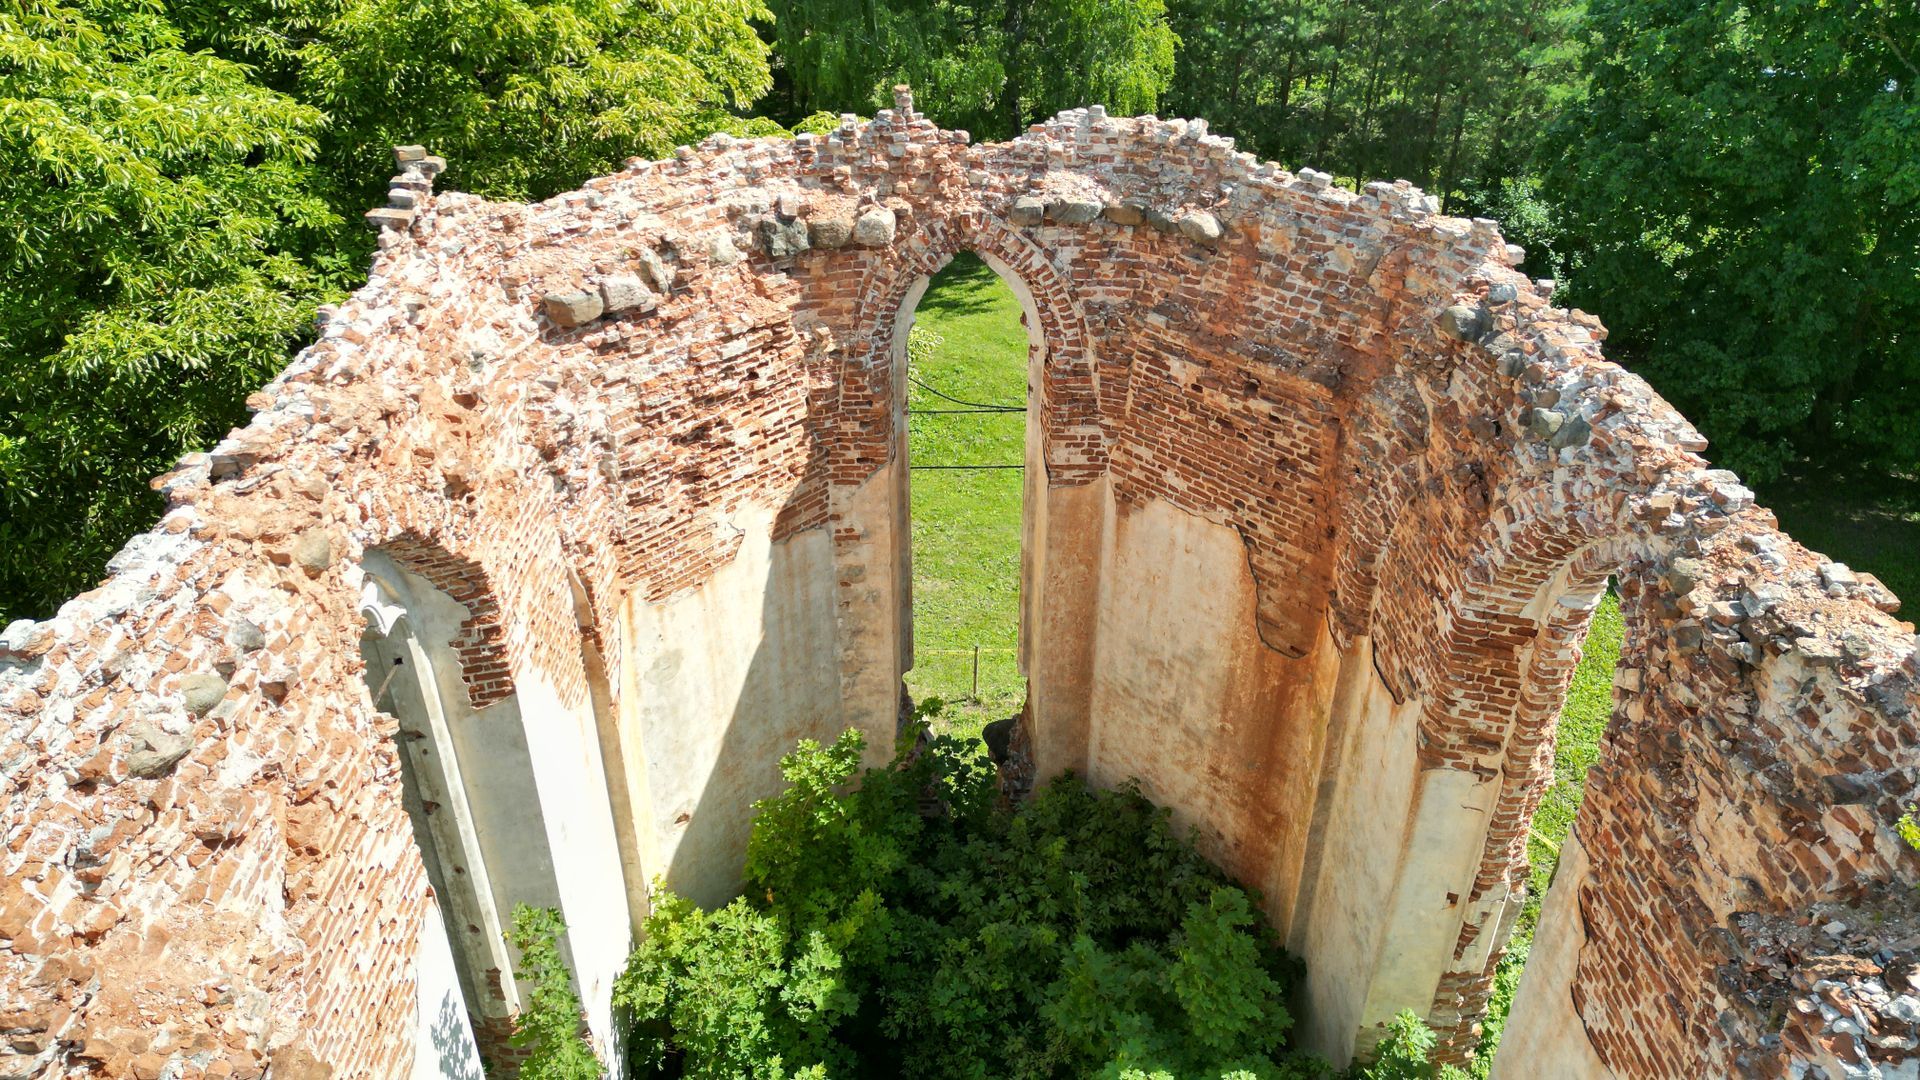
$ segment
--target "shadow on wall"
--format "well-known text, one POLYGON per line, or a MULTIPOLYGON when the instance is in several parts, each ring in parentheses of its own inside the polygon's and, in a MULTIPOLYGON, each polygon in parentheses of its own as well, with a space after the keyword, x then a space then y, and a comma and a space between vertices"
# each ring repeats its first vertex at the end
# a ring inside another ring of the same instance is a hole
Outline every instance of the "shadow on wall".
POLYGON ((450 989, 442 995, 431 1029, 430 1036, 437 1060, 439 1077, 443 1080, 485 1080, 472 1037, 465 1022, 464 1009, 450 989))
MULTIPOLYGON (((806 528, 774 541, 775 510, 749 506, 736 509, 729 523, 742 534, 735 556, 702 585, 654 603, 633 594, 626 603, 621 728, 645 874, 708 909, 723 905, 740 893, 754 802, 776 795, 784 787, 777 762, 803 737, 828 742, 848 723, 842 701, 837 613, 839 597, 832 539, 825 528, 806 528)), ((868 735, 881 752, 892 744, 868 735)))

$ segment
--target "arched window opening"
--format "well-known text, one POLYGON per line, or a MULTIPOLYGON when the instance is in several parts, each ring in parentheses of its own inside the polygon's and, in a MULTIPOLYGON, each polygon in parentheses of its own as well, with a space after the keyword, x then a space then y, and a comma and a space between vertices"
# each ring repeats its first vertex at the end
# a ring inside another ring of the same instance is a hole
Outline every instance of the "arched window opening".
POLYGON ((992 267, 973 254, 961 254, 933 278, 915 310, 907 348, 907 423, 911 497, 912 667, 904 682, 918 703, 936 697, 954 707, 948 714, 971 728, 1018 714, 1026 704, 1027 680, 1020 660, 1022 567, 1028 484, 1044 481, 1044 470, 1028 469, 1036 457, 1029 414, 1029 337, 1020 299, 992 267))
POLYGON ((508 1044, 514 1013, 528 1005, 513 975, 516 956, 504 937, 516 904, 559 908, 560 898, 517 698, 510 693, 476 709, 471 701, 458 647, 470 609, 378 550, 366 554, 362 609, 368 625, 360 643, 368 688, 375 708, 396 718, 403 801, 435 897, 425 933, 443 925, 444 941, 421 941, 421 994, 422 1052, 437 1055, 438 1076, 466 1078, 512 1066, 519 1052, 508 1044))
POLYGON ((1504 952, 1496 964, 1476 1053, 1483 1057, 1496 1054, 1531 955, 1543 908, 1584 797, 1587 774, 1599 758, 1601 744, 1613 713, 1616 674, 1624 642, 1624 625, 1617 583, 1612 578, 1594 610, 1581 646, 1579 656, 1552 731, 1552 774, 1534 812, 1528 830, 1526 846, 1529 876, 1525 898, 1514 917, 1504 952))

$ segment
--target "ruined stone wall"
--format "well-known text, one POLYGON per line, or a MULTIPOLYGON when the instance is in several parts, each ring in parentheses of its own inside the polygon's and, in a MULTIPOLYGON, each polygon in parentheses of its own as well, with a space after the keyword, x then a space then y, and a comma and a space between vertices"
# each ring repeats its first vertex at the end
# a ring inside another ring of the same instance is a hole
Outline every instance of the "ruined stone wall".
MULTIPOLYGON (((1703 440, 1641 381, 1601 358, 1597 320, 1548 307, 1493 224, 1446 218, 1404 183, 1350 192, 1239 154, 1199 123, 1071 111, 1009 143, 979 147, 918 117, 907 97, 872 122, 793 140, 713 140, 532 207, 429 192, 433 161, 407 151, 368 286, 324 320, 320 339, 255 399, 254 423, 161 480, 170 508, 97 590, 0 638, 6 845, 0 857, 0 1074, 398 1076, 416 1056, 428 887, 400 802, 394 719, 375 709, 361 670, 360 559, 377 548, 467 608, 457 648, 473 706, 518 700, 527 738, 573 748, 535 766, 548 835, 595 1035, 607 1045, 606 985, 655 876, 711 901, 733 888, 750 802, 778 786, 773 757, 795 738, 858 724, 885 756, 911 655, 903 366, 913 302, 949 256, 977 250, 1021 296, 1035 349, 1022 658, 1032 684, 1027 733, 1043 773, 1077 768, 1108 784, 1136 775, 1236 874, 1262 889, 1273 922, 1310 964, 1304 1038, 1339 1059, 1401 1007, 1423 1011, 1464 1054, 1526 884, 1526 829, 1552 773, 1553 723, 1593 605, 1613 575, 1629 622, 1612 725, 1552 896, 1499 1066, 1507 1075, 1728 1076, 1854 1056, 1892 1063, 1907 1051, 1782 1019, 1822 981, 1752 927, 1914 876, 1891 826, 1916 789, 1915 639, 1883 588, 1792 544, 1732 476, 1706 468, 1703 440)), ((1874 954, 1868 939, 1846 943, 1848 994, 1875 994, 1874 954)))

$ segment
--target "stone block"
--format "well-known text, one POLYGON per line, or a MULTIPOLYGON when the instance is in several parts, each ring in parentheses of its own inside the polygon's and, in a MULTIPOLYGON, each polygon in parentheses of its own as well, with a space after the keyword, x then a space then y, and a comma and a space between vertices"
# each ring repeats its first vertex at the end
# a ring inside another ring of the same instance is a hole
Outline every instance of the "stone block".
POLYGON ((856 245, 868 247, 878 247, 890 245, 895 238, 896 216, 892 210, 885 207, 872 207, 860 214, 854 224, 852 239, 856 245))
POLYGON ((710 236, 706 246, 706 253, 709 264, 718 267, 725 267, 733 265, 741 259, 741 253, 730 236, 723 233, 710 236))
POLYGON ((856 222, 851 214, 837 214, 827 217, 817 218, 809 222, 809 239, 812 247, 822 249, 836 249, 844 247, 852 240, 856 222))
POLYGON ((1046 205, 1043 200, 1032 196, 1024 196, 1014 200, 1009 211, 1009 219, 1015 226, 1033 226, 1041 224, 1045 216, 1046 205))
POLYGON ((1181 214, 1175 221, 1182 235, 1195 242, 1210 248, 1216 246, 1222 238, 1223 230, 1221 223, 1215 215, 1206 211, 1191 210, 1181 214))
POLYGON ((369 227, 377 231, 388 231, 403 232, 410 229, 415 216, 414 210, 389 207, 380 207, 365 212, 364 219, 369 227))
POLYGON ((204 716, 222 701, 230 685, 226 680, 215 674, 203 673, 188 676, 182 683, 183 704, 189 713, 196 716, 204 716))
POLYGON ((807 222, 801 220, 783 221, 774 216, 762 218, 756 227, 756 237, 763 251, 772 259, 783 259, 792 257, 809 249, 810 245, 807 222))
POLYGON ((1488 325, 1479 308, 1456 304, 1447 307, 1441 313, 1436 325, 1441 334, 1465 342, 1477 341, 1486 331, 1488 325))
POLYGON ((600 281, 599 290, 605 315, 613 315, 652 310, 658 305, 658 297, 638 275, 612 275, 600 281))
POLYGON ((1048 204, 1045 212, 1047 217, 1062 225, 1077 225, 1089 223, 1099 218, 1103 210, 1101 201, 1078 197, 1069 197, 1054 201, 1048 204))
POLYGON ((576 327, 597 319, 604 312, 604 301, 597 291, 573 290, 546 294, 542 300, 542 310, 549 320, 561 327, 576 327))
POLYGON ((673 265, 654 249, 643 247, 635 255, 638 271, 643 281, 654 291, 663 295, 670 293, 676 279, 676 271, 673 265))
POLYGON ((296 537, 292 552, 293 560, 312 577, 325 571, 333 562, 331 538, 325 529, 318 527, 306 529, 296 537))

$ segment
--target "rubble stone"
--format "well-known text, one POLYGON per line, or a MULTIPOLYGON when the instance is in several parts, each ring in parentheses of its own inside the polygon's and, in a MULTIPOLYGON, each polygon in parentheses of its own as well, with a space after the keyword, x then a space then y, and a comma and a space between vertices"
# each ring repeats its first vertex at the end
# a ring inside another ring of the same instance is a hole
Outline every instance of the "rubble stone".
MULTIPOLYGON (((1311 955, 1301 1004, 1315 1020, 1411 1007, 1437 1029, 1442 1061, 1468 1057, 1528 878, 1531 821, 1554 779, 1554 728, 1593 610, 1612 582, 1627 626, 1607 738, 1543 911, 1533 967, 1501 1045, 1505 1076, 1543 1075, 1571 1061, 1623 1078, 1896 1074, 1914 1061, 1915 933, 1894 909, 1914 870, 1896 823, 1920 793, 1920 645, 1885 587, 1793 542, 1732 475, 1706 467, 1703 438, 1640 379, 1605 359, 1598 319, 1554 308, 1491 225, 1446 218, 1411 184, 1348 192, 1320 173, 1259 163, 1194 123, 1067 112, 1008 143, 973 145, 908 106, 822 138, 711 140, 533 205, 432 192, 436 158, 405 147, 368 285, 327 315, 317 339, 255 398, 247 425, 161 479, 167 516, 112 561, 108 580, 46 618, 0 634, 0 1003, 0 1074, 136 1076, 173 1048, 161 1074, 403 1076, 433 1066, 421 996, 433 911, 466 940, 416 846, 404 757, 423 737, 397 675, 362 639, 433 630, 434 693, 487 723, 517 722, 553 772, 538 783, 554 867, 603 857, 607 874, 568 882, 576 961, 618 960, 652 874, 684 873, 702 836, 730 835, 790 739, 862 726, 883 761, 896 727, 908 641, 901 338, 917 288, 953 255, 974 250, 1015 281, 1035 340, 1031 552, 1033 708, 1006 736, 1013 790, 1071 768, 1105 785, 1139 776, 1237 877, 1258 883, 1279 932, 1309 941, 1360 932, 1365 956, 1311 955), (1801 919, 1848 928, 1832 938, 1767 936, 1801 919), (650 318, 614 318, 635 284, 653 296, 650 318), (695 608, 727 613, 705 637, 684 627, 695 608), (416 587, 439 598, 423 613, 389 595, 416 587), (630 912, 603 885, 637 874, 630 912), (646 794, 691 775, 688 798, 646 794), (656 841, 685 856, 648 865, 656 841)), ((470 972, 472 1025, 485 1055, 505 1048, 514 1008, 485 968, 470 972)), ((608 979, 582 979, 591 1025, 611 1014, 608 979)), ((1367 1033, 1302 1024, 1342 1057, 1367 1033)), ((716 843, 698 856, 736 871, 741 853, 716 843)))
POLYGON ((852 235, 853 244, 866 247, 881 247, 893 243, 896 229, 896 216, 893 211, 885 207, 873 207, 861 213, 855 222, 852 235))
POLYGON ((1184 212, 1176 218, 1176 223, 1180 232, 1189 239, 1206 246, 1211 247, 1218 244, 1223 234, 1223 230, 1218 218, 1209 212, 1196 210, 1184 212))
POLYGON ((600 282, 599 289, 604 313, 610 315, 651 310, 659 303, 654 293, 638 275, 610 275, 600 282))
POLYGON ((547 293, 542 300, 542 310, 551 321, 562 327, 578 327, 599 318, 605 309, 603 299, 597 291, 571 290, 563 292, 547 293))
POLYGON ((844 247, 852 241, 855 228, 854 218, 850 213, 815 219, 809 222, 809 240, 812 247, 820 249, 836 249, 844 247))

